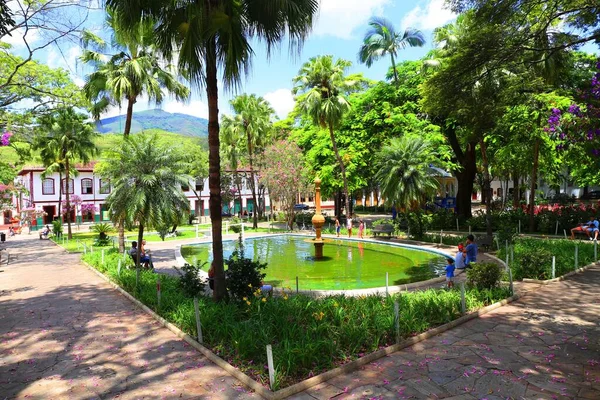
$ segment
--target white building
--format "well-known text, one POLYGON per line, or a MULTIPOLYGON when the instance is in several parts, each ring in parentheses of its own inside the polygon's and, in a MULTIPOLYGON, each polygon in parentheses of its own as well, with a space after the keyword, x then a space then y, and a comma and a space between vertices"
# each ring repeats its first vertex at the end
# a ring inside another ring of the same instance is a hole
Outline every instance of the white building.
MULTIPOLYGON (((31 223, 33 228, 48 224, 58 217, 59 193, 59 184, 62 184, 62 201, 64 205, 67 183, 64 177, 60 183, 59 173, 49 174, 42 178, 45 167, 23 167, 14 182, 23 185, 29 193, 22 193, 15 201, 15 207, 18 214, 24 209, 33 209, 44 212, 44 216, 31 223)), ((81 213, 81 207, 71 213, 70 220, 74 222, 110 221, 106 200, 112 189, 110 181, 102 179, 94 174, 94 164, 74 166, 79 173, 75 178, 71 178, 68 183, 68 192, 71 197, 78 196, 81 200, 81 205, 94 206, 93 212, 81 213)), ((190 208, 195 216, 209 216, 209 201, 208 178, 190 182, 189 186, 182 188, 190 202, 190 208)), ((251 212, 253 211, 251 190, 246 180, 243 180, 241 195, 242 199, 241 210, 251 212)), ((230 204, 223 204, 223 212, 228 213, 233 209, 230 204)), ((270 204, 268 194, 265 194, 265 209, 269 209, 270 204)), ((239 200, 236 194, 235 206, 236 212, 240 210, 239 200)), ((62 215, 61 221, 66 222, 66 216, 62 215)))

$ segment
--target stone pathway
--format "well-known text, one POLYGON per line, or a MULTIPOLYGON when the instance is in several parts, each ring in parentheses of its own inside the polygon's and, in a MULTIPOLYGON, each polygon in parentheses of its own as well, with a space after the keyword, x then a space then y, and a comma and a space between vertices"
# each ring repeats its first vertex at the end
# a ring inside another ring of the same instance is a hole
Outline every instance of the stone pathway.
POLYGON ((440 399, 600 399, 600 267, 596 267, 567 280, 539 288, 521 299, 440 335, 376 361, 353 373, 336 377, 291 398, 298 400, 329 399, 440 399))
POLYGON ((230 399, 259 398, 245 387, 135 306, 94 273, 80 264, 78 254, 69 255, 49 241, 41 241, 33 234, 9 238, 5 246, 14 254, 19 253, 17 260, 0 265, 0 314, 0 399, 103 399, 108 398, 131 399, 159 398, 230 399))

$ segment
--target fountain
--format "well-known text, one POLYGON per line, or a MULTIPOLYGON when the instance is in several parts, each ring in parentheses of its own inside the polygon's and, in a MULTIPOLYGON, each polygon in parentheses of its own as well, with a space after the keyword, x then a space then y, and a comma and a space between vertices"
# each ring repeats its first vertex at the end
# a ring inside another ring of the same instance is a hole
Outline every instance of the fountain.
POLYGON ((321 230, 325 222, 325 218, 321 213, 321 207, 320 188, 321 180, 317 177, 314 182, 315 184, 315 202, 316 210, 315 214, 312 218, 312 224, 315 229, 316 233, 316 237, 313 241, 315 249, 315 260, 323 259, 323 250, 324 242, 321 236, 321 230))

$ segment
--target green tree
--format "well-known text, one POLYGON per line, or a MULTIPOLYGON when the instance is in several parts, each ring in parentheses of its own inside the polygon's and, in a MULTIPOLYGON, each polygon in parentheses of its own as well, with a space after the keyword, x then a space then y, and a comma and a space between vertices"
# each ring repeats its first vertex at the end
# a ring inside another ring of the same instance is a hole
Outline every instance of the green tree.
POLYGON ((392 22, 382 17, 372 17, 369 22, 370 28, 365 35, 358 54, 359 62, 366 64, 368 68, 376 61, 389 54, 391 61, 395 85, 399 85, 398 75, 396 71, 396 61, 398 51, 404 49, 408 46, 413 47, 422 47, 425 43, 425 39, 423 35, 418 29, 408 28, 402 33, 396 31, 392 22))
MULTIPOLYGON (((93 124, 86 122, 88 116, 76 112, 70 109, 60 109, 53 113, 42 116, 39 120, 39 131, 35 139, 33 148, 43 150, 43 160, 54 160, 53 162, 64 165, 65 187, 67 191, 66 200, 66 209, 70 210, 70 200, 68 190, 70 177, 74 175, 71 169, 74 163, 78 161, 84 164, 89 162, 92 156, 97 155, 97 148, 94 142, 96 134, 93 124)), ((71 221, 71 216, 67 214, 68 238, 72 240, 71 221)))
POLYGON ((82 42, 85 49, 81 57, 82 62, 93 67, 95 71, 86 77, 86 83, 83 90, 87 98, 93 102, 91 109, 92 114, 96 119, 111 106, 117 105, 121 106, 122 101, 127 100, 127 107, 124 136, 130 133, 133 114, 133 107, 140 95, 146 94, 150 100, 160 104, 164 98, 163 90, 173 95, 178 101, 185 101, 189 96, 190 92, 188 88, 178 81, 178 77, 173 74, 170 66, 163 68, 157 55, 153 21, 149 19, 126 28, 116 14, 109 9, 106 24, 112 35, 112 40, 110 45, 99 36, 89 31, 83 31, 82 42), (107 51, 117 51, 105 61, 107 51))
POLYGON ((223 73, 222 80, 226 88, 239 86, 243 74, 249 70, 253 53, 252 40, 265 41, 269 53, 285 39, 290 41, 292 51, 301 47, 310 30, 319 6, 319 0, 259 1, 243 0, 232 2, 221 0, 180 1, 162 0, 147 2, 140 2, 136 0, 106 0, 107 5, 114 8, 127 23, 135 23, 146 16, 155 17, 158 22, 155 30, 160 49, 168 59, 177 54, 180 69, 198 86, 206 89, 208 104, 210 213, 212 222, 213 260, 215 267, 215 282, 214 299, 220 300, 226 297, 226 290, 223 263, 220 170, 220 150, 217 76, 220 67, 223 73))
POLYGON ((268 139, 272 126, 271 121, 275 113, 273 109, 266 100, 253 94, 251 95, 244 94, 236 97, 230 103, 236 115, 232 116, 223 115, 221 124, 223 132, 233 138, 238 137, 246 143, 246 153, 248 157, 250 176, 250 186, 253 199, 253 228, 256 229, 258 222, 258 209, 256 185, 254 166, 256 154, 261 151, 268 139))
POLYGON ((345 198, 345 212, 348 217, 350 212, 349 194, 345 163, 340 154, 336 143, 335 131, 340 125, 344 116, 351 108, 346 96, 358 86, 358 81, 354 79, 348 79, 346 72, 351 65, 349 61, 341 59, 334 61, 333 56, 321 56, 312 58, 302 66, 298 74, 294 79, 294 87, 293 92, 296 96, 297 105, 301 111, 309 117, 315 126, 327 129, 341 173, 345 198))
POLYGON ((419 136, 404 136, 400 138, 396 138, 391 140, 389 145, 383 147, 378 156, 378 164, 379 170, 376 175, 376 179, 381 188, 382 195, 391 203, 406 209, 412 208, 438 189, 439 183, 431 173, 430 165, 439 159, 433 147, 432 143, 419 136))
MULTIPOLYGON (((111 180, 112 190, 107 198, 107 202, 114 222, 118 222, 123 216, 131 224, 138 222, 138 243, 142 242, 145 227, 157 227, 177 221, 182 214, 189 211, 189 202, 182 190, 182 186, 189 183, 190 177, 180 173, 185 167, 180 152, 173 148, 160 143, 156 135, 140 134, 123 139, 116 147, 104 153, 103 165, 97 170, 103 178, 111 180)), ((140 247, 138 247, 137 261, 138 269, 137 274, 139 280, 140 247)))

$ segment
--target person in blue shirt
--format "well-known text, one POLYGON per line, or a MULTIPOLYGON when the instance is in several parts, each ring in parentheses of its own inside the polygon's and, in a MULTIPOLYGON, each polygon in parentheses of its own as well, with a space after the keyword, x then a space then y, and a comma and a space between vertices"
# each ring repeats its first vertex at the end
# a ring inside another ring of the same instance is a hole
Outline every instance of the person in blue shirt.
POLYGON ((590 216, 590 220, 587 224, 587 233, 589 240, 595 240, 597 241, 599 230, 599 225, 600 225, 598 220, 596 220, 594 216, 590 216), (592 235, 594 236, 592 239, 592 235))
POLYGON ((451 258, 447 258, 447 265, 445 268, 446 276, 446 280, 448 288, 452 288, 454 284, 454 269, 455 271, 454 260, 451 258))
POLYGON ((591 235, 594 231, 594 227, 597 231, 598 227, 598 221, 596 221, 595 217, 591 216, 589 221, 584 224, 581 224, 571 230, 571 240, 575 240, 575 233, 578 232, 582 232, 586 233, 586 234, 590 240, 592 240, 591 235))
POLYGON ((474 241, 474 236, 472 235, 468 235, 466 241, 467 245, 465 249, 465 268, 469 267, 470 263, 475 263, 477 258, 478 249, 477 245, 474 241))

